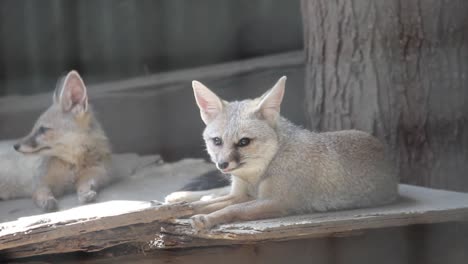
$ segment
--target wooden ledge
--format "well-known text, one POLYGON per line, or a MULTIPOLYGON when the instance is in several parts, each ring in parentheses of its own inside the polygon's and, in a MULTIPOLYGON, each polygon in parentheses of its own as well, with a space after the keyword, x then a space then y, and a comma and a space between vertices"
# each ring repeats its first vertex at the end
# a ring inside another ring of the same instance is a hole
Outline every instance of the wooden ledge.
MULTIPOLYGON (((167 226, 166 233, 173 235, 188 235, 201 238, 223 240, 230 244, 235 243, 252 243, 269 240, 286 240, 312 237, 335 236, 340 236, 344 233, 368 229, 393 227, 417 224, 425 224, 468 220, 468 194, 420 187, 401 184, 399 190, 401 197, 396 203, 382 207, 303 215, 257 221, 243 222, 220 226, 207 233, 194 234, 187 220, 176 220, 176 224, 167 226)), ((196 246, 196 244, 188 244, 182 240, 181 245, 175 244, 168 245, 168 247, 187 246, 196 246)))
POLYGON ((169 248, 212 246, 231 244, 257 243, 264 241, 288 240, 313 237, 334 236, 370 229, 403 226, 415 224, 425 224, 468 220, 468 194, 404 185, 400 185, 401 198, 394 204, 382 207, 286 217, 282 218, 246 222, 223 225, 206 233, 194 233, 187 220, 175 220, 170 218, 186 216, 191 213, 190 205, 182 204, 171 206, 153 206, 148 202, 115 201, 79 207, 60 212, 24 218, 0 225, 0 253, 13 257, 18 257, 79 251, 97 251, 120 244, 133 243, 146 250, 169 248))

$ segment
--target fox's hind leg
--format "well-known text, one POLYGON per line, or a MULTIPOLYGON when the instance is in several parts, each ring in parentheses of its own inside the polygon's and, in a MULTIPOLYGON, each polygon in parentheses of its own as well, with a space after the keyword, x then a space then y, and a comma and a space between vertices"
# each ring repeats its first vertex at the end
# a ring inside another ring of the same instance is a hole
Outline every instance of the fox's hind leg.
POLYGON ((192 227, 198 231, 205 230, 217 225, 237 221, 242 221, 255 220, 276 217, 287 215, 287 210, 282 204, 282 203, 276 200, 255 200, 228 206, 222 209, 206 215, 196 215, 191 217, 192 227))
POLYGON ((76 183, 76 188, 78 199, 80 203, 87 203, 95 201, 97 195, 97 191, 102 187, 106 185, 110 182, 110 178, 107 171, 104 167, 93 167, 85 169, 81 172, 76 183))

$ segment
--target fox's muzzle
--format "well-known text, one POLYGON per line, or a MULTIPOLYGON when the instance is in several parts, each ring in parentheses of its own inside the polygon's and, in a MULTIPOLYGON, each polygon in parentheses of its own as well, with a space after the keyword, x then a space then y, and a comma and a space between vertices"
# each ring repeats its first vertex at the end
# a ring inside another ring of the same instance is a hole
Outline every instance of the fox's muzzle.
POLYGON ((217 156, 215 163, 218 169, 224 172, 226 172, 235 169, 239 166, 241 157, 240 158, 240 154, 237 149, 233 149, 235 150, 229 150, 228 152, 220 153, 221 154, 217 156))
POLYGON ((17 151, 23 153, 33 153, 38 152, 46 148, 39 148, 38 144, 36 140, 35 135, 30 135, 20 140, 20 141, 13 145, 13 148, 17 151))
POLYGON ((229 165, 229 162, 220 162, 222 163, 217 163, 218 168, 224 170, 222 169, 226 169, 229 165))

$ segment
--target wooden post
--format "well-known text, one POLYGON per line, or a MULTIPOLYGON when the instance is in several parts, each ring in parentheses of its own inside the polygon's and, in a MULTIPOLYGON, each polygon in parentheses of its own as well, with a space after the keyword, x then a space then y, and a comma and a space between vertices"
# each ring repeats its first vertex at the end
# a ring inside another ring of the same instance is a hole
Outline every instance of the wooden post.
POLYGON ((306 105, 310 128, 318 130, 334 130, 354 128, 370 132, 389 144, 399 168, 402 182, 440 188, 468 191, 468 103, 468 44, 467 1, 435 1, 400 0, 378 1, 367 0, 353 1, 302 0, 302 7, 306 56, 306 105))

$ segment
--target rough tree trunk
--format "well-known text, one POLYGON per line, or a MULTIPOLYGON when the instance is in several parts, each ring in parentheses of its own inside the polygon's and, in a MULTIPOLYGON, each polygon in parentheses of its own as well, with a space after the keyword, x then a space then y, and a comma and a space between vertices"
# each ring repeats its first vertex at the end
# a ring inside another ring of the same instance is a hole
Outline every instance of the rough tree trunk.
POLYGON ((306 104, 310 128, 323 131, 353 128, 367 131, 386 141, 392 147, 395 160, 399 166, 401 182, 441 188, 468 191, 468 102, 468 0, 441 1, 399 0, 374 1, 370 0, 302 0, 302 7, 306 56, 306 104))

